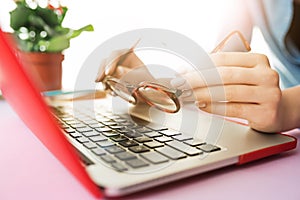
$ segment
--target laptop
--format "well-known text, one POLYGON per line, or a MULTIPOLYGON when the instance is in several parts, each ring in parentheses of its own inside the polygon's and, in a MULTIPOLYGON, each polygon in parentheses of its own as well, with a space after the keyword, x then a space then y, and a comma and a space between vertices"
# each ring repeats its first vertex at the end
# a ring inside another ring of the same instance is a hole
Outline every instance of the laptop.
MULTIPOLYGON (((201 126, 197 128, 186 126, 184 131, 178 128, 181 118, 175 114, 162 114, 154 109, 149 116, 149 108, 142 105, 125 110, 120 109, 116 111, 111 108, 111 97, 96 99, 77 98, 73 101, 66 98, 49 98, 45 102, 45 97, 40 94, 24 71, 20 63, 7 42, 2 31, 0 31, 0 85, 3 95, 7 101, 32 132, 81 183, 88 190, 97 197, 106 196, 111 197, 122 196, 209 171, 231 165, 239 165, 296 148, 297 140, 289 135, 279 134, 266 134, 255 131, 245 125, 233 122, 220 117, 195 113, 192 109, 184 108, 188 116, 197 116, 197 120, 201 126), (213 126, 220 132, 213 137, 194 138, 193 135, 201 135, 213 126)), ((86 93, 79 95, 86 97, 86 93)))

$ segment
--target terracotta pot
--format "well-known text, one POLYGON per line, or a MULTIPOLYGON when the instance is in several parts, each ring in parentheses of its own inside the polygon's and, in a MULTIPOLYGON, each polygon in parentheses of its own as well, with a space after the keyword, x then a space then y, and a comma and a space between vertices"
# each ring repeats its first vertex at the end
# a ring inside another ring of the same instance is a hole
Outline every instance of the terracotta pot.
POLYGON ((62 86, 61 81, 62 83, 62 62, 64 59, 64 55, 61 53, 51 53, 29 52, 18 52, 19 57, 27 73, 31 78, 34 83, 40 91, 59 90, 62 86))

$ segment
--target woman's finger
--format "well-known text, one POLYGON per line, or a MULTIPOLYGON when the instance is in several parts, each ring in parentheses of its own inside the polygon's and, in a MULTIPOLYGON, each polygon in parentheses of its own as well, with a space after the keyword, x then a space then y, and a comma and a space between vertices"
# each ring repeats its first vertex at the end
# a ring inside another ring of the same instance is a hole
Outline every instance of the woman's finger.
POLYGON ((259 64, 264 64, 259 66, 269 67, 270 66, 269 61, 266 55, 256 53, 242 52, 220 52, 218 53, 210 54, 210 56, 212 60, 216 66, 231 66, 250 67, 254 67, 258 65, 259 64))
POLYGON ((209 113, 223 116, 239 118, 246 119, 251 121, 252 119, 251 115, 257 115, 261 109, 259 105, 255 104, 247 103, 238 103, 226 102, 228 103, 223 102, 205 103, 201 101, 196 103, 196 104, 200 110, 201 108, 201 110, 209 113))
POLYGON ((201 72, 193 71, 187 73, 177 77, 171 81, 172 87, 180 89, 189 89, 205 87, 209 86, 224 85, 277 85, 279 82, 279 77, 277 72, 270 68, 257 67, 249 68, 242 67, 224 66, 220 66, 214 69, 201 70, 201 72))
POLYGON ((200 72, 195 71, 189 72, 178 77, 177 77, 171 81, 173 87, 181 89, 198 88, 209 86, 223 85, 234 84, 257 85, 260 83, 260 78, 255 79, 252 77, 260 77, 261 73, 253 68, 249 69, 250 68, 236 67, 219 67, 215 69, 211 69, 203 70, 200 72))
POLYGON ((267 132, 271 132, 279 128, 280 124, 273 124, 277 120, 278 114, 277 109, 272 108, 267 104, 259 105, 261 104, 241 103, 231 103, 233 102, 225 103, 220 102, 216 103, 209 103, 197 102, 196 105, 203 111, 214 114, 219 115, 230 117, 245 119, 249 122, 249 126, 254 129, 267 132))
POLYGON ((218 86, 206 87, 194 89, 192 94, 188 96, 187 95, 181 98, 184 101, 196 101, 209 102, 207 103, 214 102, 231 102, 250 103, 254 103, 258 104, 266 102, 270 102, 279 95, 280 91, 275 88, 266 88, 258 86, 246 85, 226 85, 224 86, 218 86))

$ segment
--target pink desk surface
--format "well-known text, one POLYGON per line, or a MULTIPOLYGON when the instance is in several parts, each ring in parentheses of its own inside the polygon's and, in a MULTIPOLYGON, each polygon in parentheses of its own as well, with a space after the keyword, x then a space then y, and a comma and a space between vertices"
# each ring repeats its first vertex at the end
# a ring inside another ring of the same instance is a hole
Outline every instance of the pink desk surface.
MULTIPOLYGON (((6 200, 27 199, 34 200, 38 199, 49 200, 57 199, 58 200, 84 200, 95 199, 92 195, 85 190, 80 184, 56 159, 39 141, 27 128, 5 101, 0 101, 0 179, 0 200, 6 200)), ((283 199, 296 200, 300 199, 300 151, 298 147, 296 150, 279 155, 274 156, 242 166, 232 166, 202 175, 199 175, 173 183, 132 195, 121 199, 203 199, 207 200, 222 199, 283 199)), ((300 131, 293 131, 288 133, 300 139, 300 131)))

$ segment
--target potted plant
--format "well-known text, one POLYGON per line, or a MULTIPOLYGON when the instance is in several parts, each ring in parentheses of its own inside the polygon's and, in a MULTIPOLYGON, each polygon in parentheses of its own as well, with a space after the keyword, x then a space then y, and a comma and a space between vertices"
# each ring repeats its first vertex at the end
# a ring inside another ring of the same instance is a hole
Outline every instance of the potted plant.
POLYGON ((64 59, 63 51, 70 46, 70 40, 80 35, 84 31, 93 31, 93 25, 88 25, 76 30, 75 30, 61 26, 67 11, 67 7, 63 6, 58 2, 55 3, 58 5, 52 5, 54 1, 24 0, 15 0, 16 8, 10 12, 10 26, 14 31, 13 36, 17 42, 18 55, 24 66, 26 71, 32 78, 34 82, 41 91, 61 89, 62 69, 62 62, 64 59))

